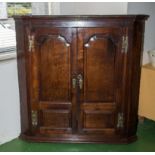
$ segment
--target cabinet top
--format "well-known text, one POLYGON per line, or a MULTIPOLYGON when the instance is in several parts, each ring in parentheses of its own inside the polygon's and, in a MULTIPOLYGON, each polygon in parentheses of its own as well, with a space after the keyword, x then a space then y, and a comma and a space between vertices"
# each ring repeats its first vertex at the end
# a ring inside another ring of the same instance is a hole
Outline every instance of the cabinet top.
POLYGON ((150 16, 148 15, 138 14, 140 15, 34 15, 18 16, 14 16, 15 21, 17 19, 50 19, 48 20, 53 19, 58 19, 62 20, 62 19, 66 20, 64 19, 77 20, 81 20, 96 19, 130 19, 141 20, 145 20, 150 16))

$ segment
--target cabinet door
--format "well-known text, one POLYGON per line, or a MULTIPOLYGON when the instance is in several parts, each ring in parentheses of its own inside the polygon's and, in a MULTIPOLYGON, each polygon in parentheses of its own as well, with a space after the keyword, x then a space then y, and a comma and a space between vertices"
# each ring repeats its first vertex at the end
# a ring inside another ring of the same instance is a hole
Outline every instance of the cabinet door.
POLYGON ((78 31, 78 75, 78 95, 79 99, 78 101, 79 117, 78 128, 80 133, 93 133, 97 134, 98 133, 102 133, 111 135, 119 132, 123 126, 123 90, 124 84, 123 84, 125 61, 124 52, 122 48, 122 38, 123 32, 122 28, 79 28, 78 31))
POLYGON ((74 132, 75 127, 74 112, 75 105, 74 90, 72 89, 72 85, 71 81, 74 71, 75 73, 74 64, 74 47, 76 47, 76 39, 74 42, 74 29, 66 28, 60 28, 38 27, 36 28, 34 27, 32 32, 30 32, 28 37, 29 49, 29 71, 30 69, 29 76, 30 93, 31 105, 31 113, 32 131, 34 131, 43 134, 53 134, 70 133, 74 132))

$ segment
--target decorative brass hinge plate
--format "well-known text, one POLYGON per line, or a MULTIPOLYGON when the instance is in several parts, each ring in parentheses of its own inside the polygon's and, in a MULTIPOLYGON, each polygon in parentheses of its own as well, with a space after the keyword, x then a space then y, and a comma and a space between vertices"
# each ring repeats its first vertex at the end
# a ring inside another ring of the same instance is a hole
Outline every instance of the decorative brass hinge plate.
POLYGON ((29 52, 33 51, 34 49, 34 35, 29 35, 28 38, 28 42, 29 46, 28 44, 29 48, 29 52))
POLYGON ((124 126, 124 114, 122 113, 118 113, 117 126, 117 128, 123 128, 124 126))
POLYGON ((38 114, 36 110, 32 110, 31 112, 31 116, 32 124, 33 126, 37 126, 38 122, 38 114))
POLYGON ((128 49, 128 36, 123 36, 122 39, 122 51, 126 53, 127 53, 128 49))

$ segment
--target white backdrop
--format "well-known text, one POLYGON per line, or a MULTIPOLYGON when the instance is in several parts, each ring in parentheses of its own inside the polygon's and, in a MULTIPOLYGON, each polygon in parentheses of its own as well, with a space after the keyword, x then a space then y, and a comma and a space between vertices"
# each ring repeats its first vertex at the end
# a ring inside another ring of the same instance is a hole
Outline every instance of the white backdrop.
POLYGON ((7 19, 7 4, 3 2, 0 2, 0 19, 7 19))

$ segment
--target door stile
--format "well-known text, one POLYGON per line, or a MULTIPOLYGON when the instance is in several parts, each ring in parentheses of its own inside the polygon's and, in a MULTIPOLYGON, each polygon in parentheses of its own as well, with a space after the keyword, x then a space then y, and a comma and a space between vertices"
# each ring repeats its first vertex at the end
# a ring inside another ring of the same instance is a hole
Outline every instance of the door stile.
MULTIPOLYGON (((77 50, 78 48, 77 61, 78 62, 77 69, 77 75, 78 73, 77 77, 78 75, 82 76, 84 82, 84 69, 83 71, 84 65, 84 61, 83 56, 84 58, 83 48, 84 40, 82 34, 81 36, 81 32, 82 28, 78 28, 77 30, 78 32, 78 36, 77 34, 78 40, 78 45, 77 50)), ((83 87, 84 85, 82 82, 82 89, 80 89, 80 86, 79 81, 78 79, 77 94, 77 101, 78 105, 77 103, 78 121, 78 133, 82 133, 83 126, 82 128, 83 117, 81 111, 81 107, 84 95, 84 91, 83 87)))
POLYGON ((77 114, 78 116, 77 105, 78 105, 77 102, 77 30, 76 28, 72 28, 72 41, 71 46, 72 44, 71 51, 71 80, 70 78, 71 82, 71 86, 72 98, 72 132, 73 134, 77 133, 78 118, 77 114))

